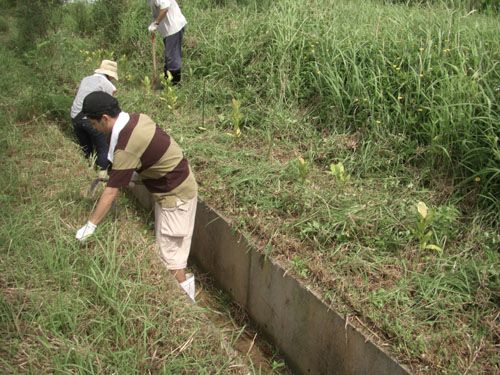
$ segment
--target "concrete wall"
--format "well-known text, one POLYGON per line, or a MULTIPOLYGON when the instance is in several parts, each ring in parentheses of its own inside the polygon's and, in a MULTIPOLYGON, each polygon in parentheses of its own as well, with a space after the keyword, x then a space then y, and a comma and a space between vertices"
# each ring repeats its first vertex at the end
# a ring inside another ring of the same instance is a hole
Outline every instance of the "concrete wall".
MULTIPOLYGON (((302 284, 290 276, 285 275, 285 271, 251 247, 243 236, 233 231, 229 223, 200 200, 198 208, 191 252, 191 258, 196 261, 203 270, 209 273, 221 289, 229 293, 235 302, 242 306, 256 325, 260 327, 283 353, 290 368, 297 374, 332 374, 345 375, 410 374, 409 370, 399 364, 374 343, 346 321, 344 317, 333 311, 302 284)), ((143 186, 136 186, 132 191, 144 207, 149 208, 152 202, 151 198, 143 186)))

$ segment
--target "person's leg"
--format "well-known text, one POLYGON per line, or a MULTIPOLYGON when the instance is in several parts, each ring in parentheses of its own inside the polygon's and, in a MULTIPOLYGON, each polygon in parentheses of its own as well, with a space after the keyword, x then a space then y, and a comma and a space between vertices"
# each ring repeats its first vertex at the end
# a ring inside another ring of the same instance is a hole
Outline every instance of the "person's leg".
POLYGON ((92 143, 90 138, 88 134, 82 125, 84 120, 74 119, 72 121, 74 129, 74 132, 84 154, 86 159, 90 157, 92 150, 92 143))
POLYGON ((177 270, 170 270, 170 271, 174 276, 179 283, 186 281, 186 278, 185 269, 181 269, 177 270))
POLYGON ((187 260, 189 253, 183 253, 184 233, 171 227, 173 222, 176 222, 177 212, 177 208, 170 208, 164 209, 157 203, 155 203, 155 235, 157 244, 159 248, 159 257, 169 272, 173 274, 179 283, 185 282, 185 268, 187 264, 187 260))
POLYGON ((164 38, 165 52, 165 59, 164 72, 166 76, 169 70, 173 77, 172 82, 174 85, 180 82, 181 78, 182 60, 182 43, 184 32, 184 28, 177 33, 164 38))
POLYGON ((186 279, 185 269, 187 265, 187 260, 189 255, 194 227, 194 223, 196 212, 197 198, 196 196, 188 202, 180 202, 176 208, 161 208, 157 202, 155 205, 155 234, 159 250, 159 256, 166 267, 175 277, 178 282, 182 284, 186 279))

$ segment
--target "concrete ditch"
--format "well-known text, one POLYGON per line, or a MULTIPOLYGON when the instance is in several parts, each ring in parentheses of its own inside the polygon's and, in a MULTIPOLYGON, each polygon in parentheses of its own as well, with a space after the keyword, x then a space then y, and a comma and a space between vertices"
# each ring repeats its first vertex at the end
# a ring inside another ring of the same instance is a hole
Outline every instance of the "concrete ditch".
MULTIPOLYGON (((370 375, 407 375, 411 374, 408 368, 400 364, 374 342, 366 334, 350 324, 343 316, 330 309, 311 291, 294 278, 287 275, 284 269, 256 251, 240 233, 234 231, 229 222, 200 200, 198 206, 191 252, 191 256, 201 269, 209 273, 219 287, 230 295, 235 302, 244 308, 256 326, 260 328, 284 355, 288 366, 297 374, 370 375)), ((130 189, 137 200, 144 208, 151 209, 153 205, 152 197, 143 186, 138 185, 130 189)))

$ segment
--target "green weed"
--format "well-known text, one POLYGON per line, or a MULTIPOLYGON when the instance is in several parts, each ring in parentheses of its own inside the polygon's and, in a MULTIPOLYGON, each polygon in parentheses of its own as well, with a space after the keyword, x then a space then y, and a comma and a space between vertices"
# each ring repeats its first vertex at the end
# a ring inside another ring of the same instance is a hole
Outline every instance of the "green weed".
POLYGON ((336 164, 330 164, 330 170, 333 177, 337 185, 342 188, 345 184, 347 182, 350 180, 350 176, 346 173, 343 164, 340 162, 336 164))
POLYGON ((141 82, 142 90, 147 94, 149 94, 151 91, 151 82, 149 76, 145 76, 141 82))
POLYGON ((302 258, 297 255, 296 254, 292 260, 290 260, 291 268, 294 271, 299 275, 303 277, 307 277, 308 272, 307 263, 312 259, 310 258, 302 258))
POLYGON ((239 142, 241 135, 240 123, 243 117, 243 113, 242 115, 240 108, 241 106, 241 102, 233 98, 231 104, 231 106, 232 110, 230 119, 233 129, 233 133, 225 133, 228 135, 235 138, 236 141, 239 142))
POLYGON ((433 231, 431 230, 431 226, 435 219, 435 209, 428 209, 424 202, 419 202, 417 208, 418 216, 418 220, 415 224, 415 226, 412 231, 416 239, 418 240, 420 249, 422 250, 427 249, 435 250, 442 254, 442 250, 439 246, 430 243, 433 236, 433 231))
POLYGON ((165 103, 168 110, 172 111, 176 108, 177 104, 177 99, 178 99, 175 86, 173 88, 172 81, 173 77, 169 70, 167 72, 167 76, 161 74, 161 83, 163 86, 163 90, 161 91, 160 98, 165 103))

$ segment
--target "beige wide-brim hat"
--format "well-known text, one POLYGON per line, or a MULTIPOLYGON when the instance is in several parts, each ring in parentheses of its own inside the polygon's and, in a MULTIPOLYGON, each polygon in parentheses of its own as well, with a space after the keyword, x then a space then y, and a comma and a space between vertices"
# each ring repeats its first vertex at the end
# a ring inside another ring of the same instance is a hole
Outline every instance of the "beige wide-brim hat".
POLYGON ((108 75, 108 76, 112 77, 118 81, 117 64, 116 62, 109 60, 103 60, 99 68, 95 70, 95 73, 99 73, 108 75))

